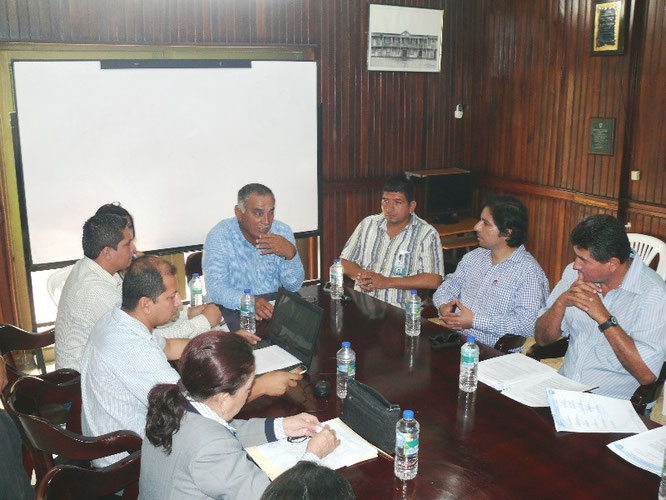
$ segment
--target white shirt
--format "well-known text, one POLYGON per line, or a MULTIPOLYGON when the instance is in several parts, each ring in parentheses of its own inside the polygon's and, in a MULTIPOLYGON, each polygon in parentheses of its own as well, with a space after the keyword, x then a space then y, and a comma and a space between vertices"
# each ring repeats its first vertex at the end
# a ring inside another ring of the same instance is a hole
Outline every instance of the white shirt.
MULTIPOLYGON (((69 368, 80 371, 80 363, 88 337, 97 321, 112 308, 120 305, 122 298, 122 279, 118 273, 111 275, 92 259, 85 257, 75 264, 63 288, 59 302, 55 326, 55 345, 56 369, 69 368)), ((164 338, 191 338, 211 328, 205 316, 199 315, 189 321, 185 307, 178 319, 159 329, 164 338)))
MULTIPOLYGON (((82 433, 87 436, 96 436, 120 430, 132 430, 144 438, 148 403, 148 393, 157 383, 176 384, 180 376, 170 365, 163 350, 166 342, 156 330, 152 334, 145 325, 119 308, 114 308, 99 320, 91 332, 81 363, 82 421, 82 433)), ((103 467, 124 458, 127 454, 123 453, 92 461, 96 467, 103 467)))

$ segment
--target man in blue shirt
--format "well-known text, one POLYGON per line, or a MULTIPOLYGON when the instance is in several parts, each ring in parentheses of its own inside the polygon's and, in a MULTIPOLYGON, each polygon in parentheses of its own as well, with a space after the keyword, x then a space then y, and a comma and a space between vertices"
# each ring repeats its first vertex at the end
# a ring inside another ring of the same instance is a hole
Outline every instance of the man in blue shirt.
POLYGON ((281 286, 290 291, 297 291, 301 287, 304 277, 304 269, 296 248, 294 235, 288 225, 274 220, 275 200, 273 192, 265 185, 252 183, 245 186, 239 190, 237 204, 234 209, 235 217, 223 220, 210 231, 205 241, 202 265, 209 297, 211 301, 221 306, 223 315, 231 332, 240 328, 239 316, 240 300, 244 289, 249 288, 256 298, 255 313, 259 319, 268 319, 272 316, 273 308, 269 301, 275 298, 278 290, 281 286))

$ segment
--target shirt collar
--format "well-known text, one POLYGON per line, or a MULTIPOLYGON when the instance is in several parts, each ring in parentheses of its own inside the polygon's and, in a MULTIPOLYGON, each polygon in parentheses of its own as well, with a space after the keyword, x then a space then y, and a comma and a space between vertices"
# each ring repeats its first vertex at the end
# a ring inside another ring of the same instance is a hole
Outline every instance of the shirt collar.
POLYGON ((143 323, 126 312, 117 306, 113 309, 111 313, 118 324, 126 324, 131 327, 131 331, 147 339, 153 339, 153 335, 143 323))
POLYGON ((184 390, 182 393, 190 404, 194 407, 200 415, 204 417, 214 421, 222 425, 229 430, 232 434, 236 435, 236 429, 231 426, 213 410, 209 406, 202 402, 197 401, 193 399, 187 390, 184 390))
POLYGON ((91 271, 97 275, 104 280, 113 285, 118 287, 122 286, 122 279, 118 273, 112 275, 104 269, 95 261, 87 257, 83 257, 84 265, 91 271))
MULTIPOLYGON (((410 220, 404 228, 403 228, 399 234, 406 230, 412 226, 414 226, 418 224, 418 218, 415 213, 411 213, 413 214, 410 214, 410 220)), ((387 232, 387 223, 386 219, 383 215, 383 212, 381 215, 382 219, 379 226, 382 231, 387 232)))
POLYGON ((632 250, 629 258, 633 260, 619 287, 629 292, 636 293, 640 293, 640 277, 643 264, 640 257, 632 250))

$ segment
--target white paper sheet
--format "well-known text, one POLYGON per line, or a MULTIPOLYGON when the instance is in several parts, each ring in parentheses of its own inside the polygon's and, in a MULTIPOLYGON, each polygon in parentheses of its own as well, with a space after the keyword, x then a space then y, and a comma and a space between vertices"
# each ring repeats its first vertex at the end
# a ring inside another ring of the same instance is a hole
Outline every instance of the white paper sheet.
POLYGON ((534 383, 524 382, 504 390, 502 394, 516 401, 531 407, 548 407, 549 403, 547 393, 547 388, 561 389, 580 392, 593 389, 592 386, 581 384, 565 377, 556 372, 553 372, 545 378, 538 378, 534 383))
POLYGON ((556 431, 603 433, 638 433, 648 430, 635 411, 630 401, 611 398, 604 396, 586 393, 547 388, 548 398, 555 425, 556 431))
MULTIPOLYGON (((322 460, 321 464, 334 470, 377 457, 378 453, 377 449, 358 435, 339 419, 338 417, 323 423, 323 425, 328 425, 335 431, 340 444, 337 448, 322 460)), ((308 440, 298 443, 290 443, 285 439, 249 448, 246 450, 255 462, 273 480, 281 473, 295 465, 305 452, 308 440)))
POLYGON ((485 360, 479 363, 478 376, 480 381, 500 391, 511 386, 527 380, 534 381, 539 377, 544 378, 555 372, 553 368, 534 359, 528 357, 520 353, 514 353, 485 360))
POLYGON ((289 353, 280 347, 275 345, 272 345, 267 347, 254 350, 253 352, 255 359, 256 374, 258 375, 272 371, 294 366, 302 363, 299 359, 289 353))
POLYGON ((662 468, 664 464, 664 453, 666 449, 666 426, 662 426, 639 434, 618 440, 607 445, 611 450, 632 464, 638 467, 660 476, 662 472, 662 468))

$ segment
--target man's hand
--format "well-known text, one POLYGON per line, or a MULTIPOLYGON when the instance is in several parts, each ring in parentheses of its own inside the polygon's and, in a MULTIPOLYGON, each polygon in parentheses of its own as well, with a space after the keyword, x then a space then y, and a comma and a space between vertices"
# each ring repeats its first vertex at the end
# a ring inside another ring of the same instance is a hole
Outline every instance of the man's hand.
POLYGON ((219 307, 215 304, 207 304, 205 305, 196 307, 195 309, 201 308, 200 314, 202 314, 208 321, 211 327, 211 328, 216 326, 220 323, 222 319, 222 315, 219 307))
POLYGON ((276 234, 270 233, 261 236, 256 242, 256 247, 261 250, 261 255, 274 254, 283 257, 288 260, 291 260, 296 255, 297 251, 296 247, 289 241, 285 238, 276 234))
POLYGON ((579 279, 573 283, 569 289, 557 299, 566 307, 576 307, 587 313, 590 317, 598 323, 602 323, 607 320, 610 315, 600 298, 601 287, 594 283, 583 281, 579 279))
POLYGON ((243 338, 249 343, 253 345, 260 341, 261 339, 262 338, 246 330, 242 329, 239 330, 233 333, 243 338))
POLYGON ((451 301, 446 303, 445 303, 440 306, 439 311, 440 316, 444 316, 446 314, 450 314, 455 312, 456 307, 456 303, 455 299, 451 301))
POLYGON ((198 315, 202 314, 204 309, 205 305, 202 305, 198 306, 193 306, 188 308, 187 311, 188 319, 192 319, 198 315))
POLYGON ((254 385, 252 391, 252 396, 257 397, 262 395, 275 396, 280 396, 286 393, 291 388, 295 387, 298 381, 302 379, 302 375, 294 374, 289 372, 279 371, 273 371, 265 374, 255 379, 254 385))
POLYGON ((322 459, 334 450, 340 444, 340 440, 336 436, 335 431, 331 429, 327 424, 320 432, 314 435, 307 445, 306 452, 313 453, 322 459))
POLYGON ((273 311, 273 305, 269 304, 271 303, 265 299, 260 297, 255 297, 255 316, 257 320, 269 319, 272 317, 273 311))
POLYGON ((388 288, 388 278, 380 274, 370 270, 361 270, 356 277, 356 281, 361 289, 367 292, 371 291, 375 289, 381 289, 388 288))
MULTIPOLYGON (((474 312, 465 306, 457 298, 448 304, 453 304, 450 308, 451 312, 442 313, 442 319, 446 327, 456 331, 472 328, 474 317, 474 312), (452 312, 456 306, 459 310, 459 313, 452 312)), ((445 303, 442 307, 447 306, 445 303)))
POLYGON ((283 429, 286 435, 290 437, 311 436, 317 433, 321 428, 319 420, 313 415, 306 413, 302 413, 291 417, 287 417, 283 419, 283 429))

